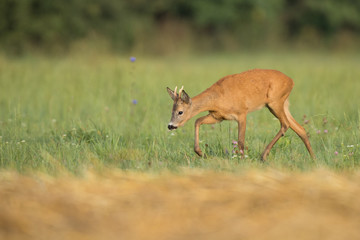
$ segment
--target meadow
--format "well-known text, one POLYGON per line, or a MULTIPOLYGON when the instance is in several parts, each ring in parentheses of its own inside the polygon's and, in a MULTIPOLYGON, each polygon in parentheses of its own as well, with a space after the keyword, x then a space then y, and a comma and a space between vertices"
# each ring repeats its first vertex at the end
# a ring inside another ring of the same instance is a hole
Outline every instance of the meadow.
POLYGON ((359 118, 360 112, 358 97, 360 82, 359 55, 351 54, 299 53, 265 53, 179 57, 137 57, 133 63, 128 57, 104 55, 87 55, 55 58, 29 57, 18 59, 0 57, 0 83, 2 92, 0 96, 0 168, 22 172, 42 172, 52 175, 65 171, 77 175, 88 169, 99 171, 108 168, 128 170, 157 172, 163 170, 180 171, 184 168, 198 168, 219 171, 241 171, 248 168, 272 168, 299 171, 322 167, 338 171, 352 171, 359 168, 359 118), (202 126, 200 132, 201 148, 210 156, 206 159, 197 157, 193 151, 194 119, 176 131, 168 132, 167 127, 171 114, 172 101, 166 91, 166 87, 184 86, 190 96, 195 96, 223 76, 244 71, 253 68, 278 69, 294 79, 295 86, 290 96, 290 110, 297 121, 305 127, 317 157, 315 161, 310 158, 301 140, 291 130, 274 146, 266 163, 259 162, 259 155, 279 130, 279 123, 266 108, 248 115, 246 138, 246 159, 241 159, 234 153, 232 141, 237 139, 237 123, 225 121, 219 124, 202 126))
POLYGON ((221 54, 202 56, 136 57, 135 61, 126 56, 83 54, 64 57, 25 57, 19 59, 0 56, 0 238, 9 239, 258 239, 312 239, 356 239, 360 237, 359 224, 360 111, 358 96, 360 89, 360 56, 356 54, 304 53, 264 53, 221 54), (232 142, 237 139, 237 123, 225 121, 220 124, 202 126, 200 132, 201 147, 209 158, 200 158, 193 152, 194 118, 181 128, 171 132, 166 128, 171 116, 172 102, 165 87, 184 86, 189 96, 195 96, 223 76, 244 71, 253 68, 278 69, 294 79, 295 86, 290 97, 290 110, 297 121, 306 128, 317 159, 311 159, 302 141, 290 130, 275 145, 266 162, 260 162, 260 154, 279 129, 278 120, 266 109, 248 114, 245 159, 238 156, 232 142))

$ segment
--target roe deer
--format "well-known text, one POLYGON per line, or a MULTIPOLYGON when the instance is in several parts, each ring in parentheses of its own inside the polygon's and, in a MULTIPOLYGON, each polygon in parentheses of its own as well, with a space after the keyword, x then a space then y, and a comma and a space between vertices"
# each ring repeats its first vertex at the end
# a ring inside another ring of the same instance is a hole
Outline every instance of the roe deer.
POLYGON ((238 122, 238 143, 241 154, 244 152, 246 121, 246 117, 248 113, 263 108, 265 105, 275 117, 279 119, 281 126, 280 130, 277 134, 267 146, 261 156, 262 161, 266 160, 269 153, 274 144, 283 136, 289 127, 301 138, 312 158, 316 158, 315 157, 305 130, 292 116, 288 109, 289 103, 288 98, 294 84, 292 79, 279 71, 273 70, 254 69, 237 74, 226 76, 219 80, 209 88, 198 95, 192 98, 181 88, 177 95, 177 86, 174 91, 167 88, 168 93, 174 101, 171 120, 167 129, 172 130, 184 125, 190 119, 201 112, 209 111, 208 115, 198 118, 195 123, 195 141, 194 150, 200 156, 204 156, 199 146, 199 129, 201 124, 211 124, 227 120, 234 120, 238 122))

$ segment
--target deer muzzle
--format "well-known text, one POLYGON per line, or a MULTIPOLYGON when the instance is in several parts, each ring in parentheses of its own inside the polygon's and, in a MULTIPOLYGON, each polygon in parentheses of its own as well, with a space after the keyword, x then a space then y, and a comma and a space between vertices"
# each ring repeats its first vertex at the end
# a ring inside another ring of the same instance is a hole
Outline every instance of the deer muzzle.
POLYGON ((171 124, 169 124, 168 127, 169 130, 173 130, 178 128, 177 127, 171 124))

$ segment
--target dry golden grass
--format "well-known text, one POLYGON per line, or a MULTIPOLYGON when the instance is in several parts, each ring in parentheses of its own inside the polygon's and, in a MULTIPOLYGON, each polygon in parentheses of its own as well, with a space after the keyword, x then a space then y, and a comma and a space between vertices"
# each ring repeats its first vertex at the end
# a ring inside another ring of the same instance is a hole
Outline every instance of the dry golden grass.
POLYGON ((190 172, 178 175, 170 174, 157 175, 137 173, 111 172, 101 176, 89 173, 83 179, 66 176, 55 178, 39 175, 27 176, 6 172, 0 172, 0 239, 360 239, 360 173, 338 174, 323 170, 307 173, 289 173, 270 171, 250 170, 241 174, 198 172, 190 172))

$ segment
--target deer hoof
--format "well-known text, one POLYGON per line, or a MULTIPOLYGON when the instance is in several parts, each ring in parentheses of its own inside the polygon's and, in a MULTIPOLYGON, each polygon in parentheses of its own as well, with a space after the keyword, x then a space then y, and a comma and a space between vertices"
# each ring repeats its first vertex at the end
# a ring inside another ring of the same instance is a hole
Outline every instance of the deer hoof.
POLYGON ((196 154, 201 157, 203 157, 203 154, 200 148, 196 148, 194 149, 196 154))

